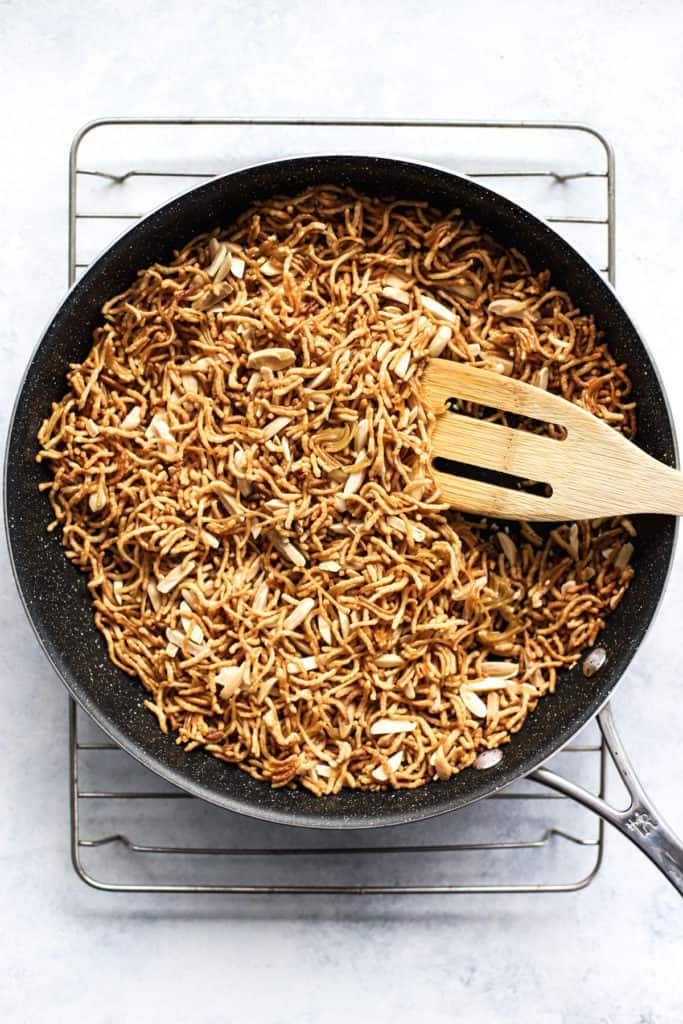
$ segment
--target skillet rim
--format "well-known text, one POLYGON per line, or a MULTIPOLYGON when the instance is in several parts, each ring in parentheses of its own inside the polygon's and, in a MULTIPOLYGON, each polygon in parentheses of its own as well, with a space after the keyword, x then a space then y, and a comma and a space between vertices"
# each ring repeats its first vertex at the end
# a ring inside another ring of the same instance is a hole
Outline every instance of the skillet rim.
MULTIPOLYGON (((68 290, 31 353, 14 402, 5 446, 3 511, 12 571, 24 610, 44 654, 71 695, 115 743, 154 773, 190 794, 228 810, 275 823, 301 827, 344 830, 393 826, 421 820, 453 811, 499 791, 534 771, 560 750, 605 706, 646 636, 659 609, 671 571, 679 524, 674 520, 672 536, 666 542, 668 549, 666 567, 660 590, 647 601, 646 621, 637 645, 613 680, 606 672, 601 685, 576 717, 581 720, 560 731, 550 729, 551 741, 546 733, 537 758, 533 757, 523 770, 477 773, 480 778, 479 793, 458 793, 408 810, 390 807, 393 801, 400 802, 400 796, 423 792, 406 790, 383 792, 385 807, 381 813, 364 815, 350 809, 350 816, 324 814, 325 797, 312 799, 320 804, 321 813, 299 814, 294 801, 286 808, 263 806, 225 792, 217 793, 163 762, 120 728, 99 709, 86 686, 58 665, 43 631, 48 632, 43 621, 31 612, 20 576, 23 567, 16 562, 10 506, 13 498, 11 456, 15 443, 15 429, 27 383, 43 347, 57 329, 59 317, 75 302, 90 278, 106 269, 107 258, 113 259, 131 235, 142 234, 145 227, 175 204, 198 192, 217 190, 230 180, 275 167, 294 169, 314 163, 318 166, 341 161, 370 165, 390 164, 395 172, 400 166, 431 173, 442 179, 455 179, 473 196, 502 204, 563 248, 576 266, 606 289, 636 336, 654 378, 671 441, 674 465, 678 464, 676 433, 668 398, 657 367, 640 331, 617 295, 613 286, 594 270, 585 258, 549 225, 512 200, 453 171, 433 163, 375 155, 326 153, 279 158, 241 167, 178 193, 122 233, 94 259, 87 270, 68 290)), ((346 790, 356 801, 379 796, 346 790)), ((288 790, 277 790, 277 794, 290 794, 288 790)))

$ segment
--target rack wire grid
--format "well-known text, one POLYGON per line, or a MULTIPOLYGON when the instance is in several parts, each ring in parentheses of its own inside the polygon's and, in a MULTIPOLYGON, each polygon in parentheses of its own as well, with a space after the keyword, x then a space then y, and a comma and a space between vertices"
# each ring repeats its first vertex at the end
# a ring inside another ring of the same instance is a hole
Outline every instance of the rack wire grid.
MULTIPOLYGON (((70 700, 71 851, 75 870, 84 883, 107 891, 250 894, 315 893, 378 894, 569 892, 588 886, 600 868, 604 844, 603 822, 572 801, 527 779, 453 814, 417 824, 350 833, 306 830, 268 824, 215 808, 168 785, 124 753, 70 700)), ((69 284, 73 282, 95 257, 121 231, 179 191, 237 167, 298 153, 329 152, 387 154, 434 163, 487 183, 551 223, 614 284, 614 161, 608 141, 588 126, 555 123, 227 118, 112 118, 93 121, 78 132, 71 149, 69 183, 69 284)), ((549 764, 599 795, 604 795, 607 758, 597 726, 593 722, 549 764)))

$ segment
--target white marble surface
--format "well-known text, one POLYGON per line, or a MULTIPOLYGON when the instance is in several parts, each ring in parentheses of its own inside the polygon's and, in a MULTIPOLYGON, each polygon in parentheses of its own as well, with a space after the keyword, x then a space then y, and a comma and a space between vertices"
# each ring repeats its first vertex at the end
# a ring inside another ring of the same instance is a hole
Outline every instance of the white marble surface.
MULTIPOLYGON (((680 335, 680 252, 683 92, 683 10, 674 1, 541 3, 492 0, 485 7, 457 2, 250 2, 111 4, 0 0, 0 136, 2 144, 0 203, 1 416, 3 436, 13 395, 36 337, 62 294, 65 282, 66 158, 71 135, 83 121, 105 114, 285 114, 578 120, 592 123, 612 139, 618 156, 618 287, 650 343, 665 378, 679 426, 683 424, 683 358, 680 335)), ((0 789, 2 892, 0 1017, 9 1022, 90 1020, 95 1023, 148 1020, 161 1005, 179 1021, 330 1022, 349 1020, 469 1019, 550 1024, 667 1024, 681 1019, 681 902, 655 870, 620 837, 609 835, 604 866, 592 887, 573 895, 391 899, 162 897, 97 893, 75 879, 67 851, 66 698, 35 645, 13 587, 3 547, 0 595, 4 772, 0 789)), ((619 725, 644 781, 679 832, 683 832, 679 634, 683 600, 683 564, 679 556, 663 610, 614 702, 619 725)))

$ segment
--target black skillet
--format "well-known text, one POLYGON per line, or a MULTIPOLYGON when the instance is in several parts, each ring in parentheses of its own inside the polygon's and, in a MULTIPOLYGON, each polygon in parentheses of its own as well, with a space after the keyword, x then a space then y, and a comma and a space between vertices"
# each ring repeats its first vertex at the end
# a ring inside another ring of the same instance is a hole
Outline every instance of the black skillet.
POLYGON ((628 363, 638 404, 639 444, 657 459, 675 465, 675 441, 665 396, 652 360, 636 330, 611 289, 574 249, 543 223, 502 196, 444 170, 392 159, 356 156, 316 156, 281 160, 237 171, 186 192, 146 217, 101 255, 68 294, 32 356, 15 405, 6 455, 5 515, 13 568, 21 597, 40 644, 69 691, 121 748, 177 787, 224 808, 279 823, 333 829, 364 828, 407 823, 457 809, 532 773, 535 779, 575 797, 612 822, 651 857, 683 893, 683 850, 632 779, 606 709, 599 718, 602 730, 631 793, 632 807, 622 813, 540 766, 602 709, 641 643, 662 596, 673 553, 677 522, 671 517, 640 516, 634 557, 635 577, 622 603, 610 617, 600 641, 608 653, 604 668, 587 680, 579 667, 561 674, 555 695, 545 699, 504 751, 502 762, 486 771, 465 770, 447 782, 412 790, 382 793, 345 792, 319 799, 304 790, 273 789, 198 749, 189 754, 160 732, 155 719, 143 706, 143 688, 109 661, 103 637, 96 629, 85 577, 65 559, 58 534, 45 532, 52 515, 46 496, 37 491, 48 470, 35 463, 37 431, 51 404, 64 394, 67 364, 85 358, 103 301, 130 285, 138 269, 167 258, 190 237, 218 226, 228 226, 253 202, 278 193, 295 194, 313 185, 333 183, 376 195, 426 199, 444 212, 458 206, 499 240, 523 251, 536 268, 550 268, 555 284, 567 290, 579 306, 594 313, 617 359, 628 363))

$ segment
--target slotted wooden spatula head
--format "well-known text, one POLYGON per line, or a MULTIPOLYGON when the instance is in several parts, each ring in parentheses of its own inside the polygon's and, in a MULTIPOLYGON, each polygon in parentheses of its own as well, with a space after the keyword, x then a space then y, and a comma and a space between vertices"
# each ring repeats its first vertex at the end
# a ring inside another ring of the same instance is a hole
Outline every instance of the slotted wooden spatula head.
POLYGON ((437 417, 432 436, 434 458, 501 473, 518 481, 487 482, 437 468, 436 476, 444 498, 459 510, 501 518, 536 520, 574 520, 641 512, 683 513, 683 475, 653 459, 612 428, 582 408, 544 390, 494 372, 442 359, 431 359, 424 380, 424 394, 428 404, 437 417), (563 439, 539 435, 465 415, 450 408, 454 400, 467 401, 563 427, 566 433, 563 439), (523 480, 547 485, 547 494, 530 492, 521 487, 523 480))

